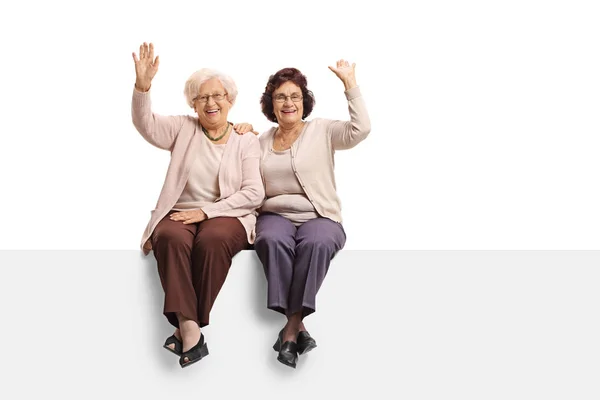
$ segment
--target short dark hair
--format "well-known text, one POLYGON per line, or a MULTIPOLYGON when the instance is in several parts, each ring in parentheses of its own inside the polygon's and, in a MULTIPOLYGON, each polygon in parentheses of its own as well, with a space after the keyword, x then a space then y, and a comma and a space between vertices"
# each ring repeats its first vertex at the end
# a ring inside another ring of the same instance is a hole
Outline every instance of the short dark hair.
POLYGON ((290 81, 300 87, 303 97, 303 112, 302 119, 304 119, 310 115, 315 105, 315 99, 312 91, 308 90, 306 76, 301 73, 297 68, 285 68, 278 71, 274 74, 270 76, 260 101, 263 114, 264 114, 270 122, 277 122, 274 112, 272 95, 274 91, 286 82, 290 81))

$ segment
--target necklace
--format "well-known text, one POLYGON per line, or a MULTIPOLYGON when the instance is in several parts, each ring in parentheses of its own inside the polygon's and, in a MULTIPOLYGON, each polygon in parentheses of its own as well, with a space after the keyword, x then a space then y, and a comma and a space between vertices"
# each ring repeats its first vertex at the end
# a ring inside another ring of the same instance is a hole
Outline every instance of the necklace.
POLYGON ((224 137, 228 131, 229 127, 230 127, 230 123, 227 123, 227 125, 225 128, 225 129, 221 135, 215 138, 213 138, 209 135, 207 130, 202 126, 202 130, 206 137, 210 140, 214 142, 218 141, 224 137))

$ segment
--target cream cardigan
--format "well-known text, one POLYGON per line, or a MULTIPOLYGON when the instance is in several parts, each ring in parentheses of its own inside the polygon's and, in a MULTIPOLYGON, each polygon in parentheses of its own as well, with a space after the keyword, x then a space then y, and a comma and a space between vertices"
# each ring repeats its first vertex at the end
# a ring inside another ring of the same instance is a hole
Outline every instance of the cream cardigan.
MULTIPOLYGON (((340 223, 342 222, 341 203, 336 191, 336 187, 334 171, 334 154, 336 150, 351 149, 367 137, 371 129, 369 116, 358 86, 344 92, 348 102, 350 121, 340 121, 317 118, 307 122, 298 138, 291 147, 292 165, 294 172, 307 196, 314 206, 319 215, 340 223)), ((276 126, 264 133, 259 137, 263 161, 271 150, 276 126)))
MULTIPOLYGON (((197 118, 190 116, 162 116, 151 112, 150 92, 140 92, 134 88, 132 100, 132 121, 137 130, 148 142, 157 147, 171 152, 171 159, 155 209, 151 211, 151 217, 142 236, 141 247, 146 256, 151 249, 150 237, 157 224, 171 209, 179 198, 187 182, 191 167, 196 157, 202 155, 198 153, 202 131, 197 118)), ((240 135, 232 132, 227 142, 218 176, 220 196, 215 203, 202 208, 208 218, 223 216, 238 218, 246 230, 249 243, 253 243, 255 237, 256 209, 264 199, 264 189, 260 173, 260 145, 257 137, 251 133, 240 135)))

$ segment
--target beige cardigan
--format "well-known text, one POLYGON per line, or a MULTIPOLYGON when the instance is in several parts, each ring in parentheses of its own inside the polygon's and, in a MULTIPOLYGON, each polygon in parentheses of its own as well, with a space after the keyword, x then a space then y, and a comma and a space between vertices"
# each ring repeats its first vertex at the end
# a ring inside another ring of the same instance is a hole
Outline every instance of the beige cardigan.
MULTIPOLYGON (((358 86, 345 91, 350 115, 350 121, 340 121, 317 118, 307 122, 298 138, 291 147, 292 161, 292 167, 309 200, 313 203, 318 214, 340 223, 342 222, 341 209, 341 203, 336 191, 336 187, 334 171, 334 156, 335 150, 351 149, 367 137, 371 129, 369 116, 358 86)), ((261 162, 271 150, 276 126, 260 135, 260 142, 262 155, 261 162)))
MULTIPOLYGON (((196 117, 188 116, 161 116, 151 112, 150 92, 140 92, 134 88, 131 109, 133 123, 137 130, 148 142, 157 147, 171 152, 171 158, 164 183, 155 208, 151 213, 151 217, 142 236, 141 247, 146 256, 151 249, 150 237, 157 224, 172 208, 179 198, 186 184, 193 163, 200 147, 200 140, 203 133, 196 117)), ((237 217, 245 228, 249 243, 253 243, 255 237, 256 209, 264 199, 264 189, 260 173, 260 145, 255 135, 251 133, 241 135, 231 132, 222 159, 218 178, 221 197, 215 203, 202 208, 208 218, 223 216, 237 217)))

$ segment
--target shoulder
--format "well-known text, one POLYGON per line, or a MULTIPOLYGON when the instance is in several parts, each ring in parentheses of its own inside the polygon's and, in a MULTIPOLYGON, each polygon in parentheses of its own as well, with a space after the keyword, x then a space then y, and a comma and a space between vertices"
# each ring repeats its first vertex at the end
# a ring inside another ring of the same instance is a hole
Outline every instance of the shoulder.
POLYGON ((308 128, 312 128, 312 129, 328 125, 329 124, 334 121, 331 119, 317 117, 307 121, 308 128))
POLYGON ((259 140, 259 139, 254 133, 250 132, 248 132, 242 135, 238 135, 237 133, 233 132, 235 134, 240 137, 239 138, 240 142, 244 145, 254 144, 258 144, 259 140))
POLYGON ((176 140, 178 141, 187 140, 191 140, 196 132, 196 128, 198 125, 197 118, 187 115, 176 115, 172 116, 178 121, 179 128, 176 140))
POLYGON ((315 118, 308 121, 307 120, 306 132, 310 133, 317 132, 322 132, 327 130, 329 125, 333 122, 333 120, 324 118, 315 118))
POLYGON ((239 136, 236 132, 231 133, 236 135, 235 139, 238 151, 243 160, 247 157, 258 157, 260 154, 260 147, 259 140, 254 133, 249 132, 239 136))
POLYGON ((261 144, 267 143, 273 135, 276 129, 276 127, 273 127, 269 129, 261 134, 258 138, 261 144))
POLYGON ((174 116, 181 122, 181 127, 187 130, 195 130, 195 129, 198 124, 198 120, 197 118, 190 115, 176 115, 178 116, 174 116))

